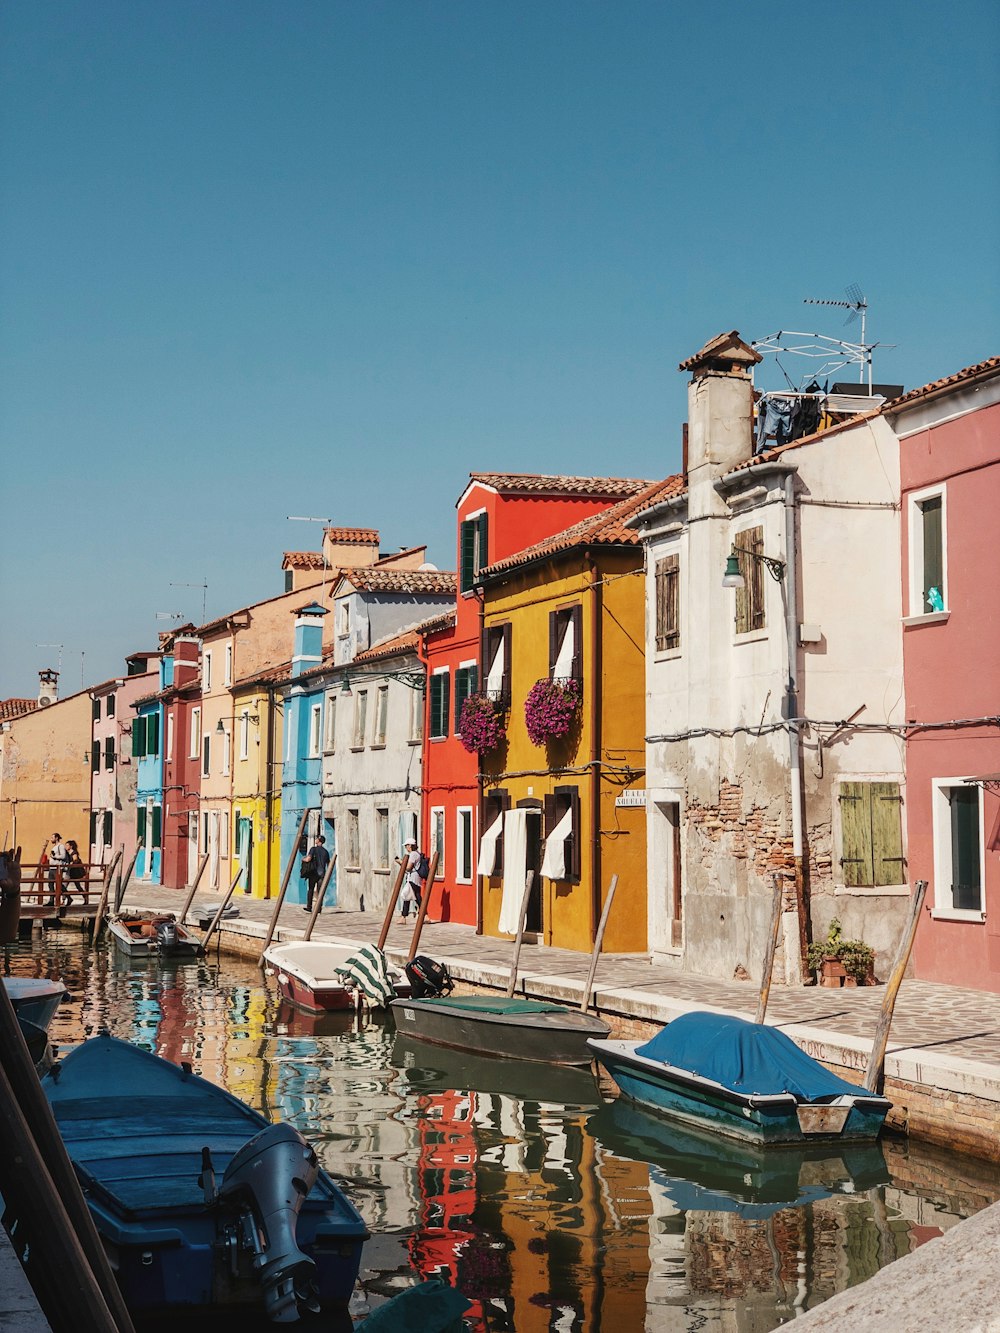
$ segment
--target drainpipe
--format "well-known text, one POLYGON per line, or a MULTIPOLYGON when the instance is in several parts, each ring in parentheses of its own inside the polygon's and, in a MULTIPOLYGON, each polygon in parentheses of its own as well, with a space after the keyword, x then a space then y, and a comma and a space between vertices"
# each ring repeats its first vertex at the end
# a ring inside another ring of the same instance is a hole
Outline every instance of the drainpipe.
POLYGON ((591 864, 592 888, 592 935, 596 932, 601 913, 601 814, 600 809, 601 777, 603 673, 602 642, 601 627, 603 615, 603 586, 593 556, 588 552, 585 563, 590 579, 592 609, 591 626, 591 657, 593 677, 592 690, 592 737, 590 763, 591 781, 591 805, 593 826, 591 864))
POLYGON ((274 830, 273 825, 274 802, 273 798, 274 782, 273 768, 275 717, 275 687, 269 683, 266 687, 268 698, 265 785, 265 877, 266 897, 270 898, 271 888, 272 854, 274 830))
POLYGON ((790 472, 784 483, 786 575, 786 628, 787 652, 786 716, 788 721, 792 839, 793 847, 795 904, 794 912, 783 911, 783 932, 786 984, 802 985, 804 980, 803 958, 806 941, 801 737, 799 729, 797 615, 797 561, 794 480, 790 472))

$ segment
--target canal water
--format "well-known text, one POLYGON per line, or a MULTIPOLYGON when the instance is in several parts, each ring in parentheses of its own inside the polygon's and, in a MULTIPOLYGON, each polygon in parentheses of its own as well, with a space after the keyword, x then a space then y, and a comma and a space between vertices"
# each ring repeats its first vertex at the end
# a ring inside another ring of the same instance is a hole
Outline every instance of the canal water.
POLYGON ((346 1329, 415 1281, 441 1275, 470 1299, 469 1328, 481 1333, 629 1333, 633 1330, 764 1333, 858 1282, 1000 1197, 1000 1177, 988 1165, 889 1139, 875 1148, 758 1153, 683 1132, 613 1099, 613 1088, 588 1070, 563 1070, 452 1052, 396 1036, 390 1018, 304 1015, 281 1002, 254 965, 222 958, 173 965, 131 961, 105 945, 93 951, 77 931, 64 929, 6 950, 6 971, 62 979, 71 992, 50 1031, 63 1053, 101 1028, 175 1062, 190 1060, 196 1071, 272 1117, 290 1121, 312 1141, 325 1167, 350 1195, 372 1232, 346 1329))

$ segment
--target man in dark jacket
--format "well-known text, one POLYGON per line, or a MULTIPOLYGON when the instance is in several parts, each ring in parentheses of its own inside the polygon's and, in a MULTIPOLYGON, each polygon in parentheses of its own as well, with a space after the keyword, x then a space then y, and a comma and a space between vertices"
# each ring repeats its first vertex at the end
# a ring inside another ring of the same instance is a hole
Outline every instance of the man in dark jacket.
POLYGON ((307 899, 304 909, 311 912, 316 889, 322 882, 330 862, 330 855, 325 846, 325 839, 322 835, 318 835, 301 863, 303 875, 307 883, 307 899))

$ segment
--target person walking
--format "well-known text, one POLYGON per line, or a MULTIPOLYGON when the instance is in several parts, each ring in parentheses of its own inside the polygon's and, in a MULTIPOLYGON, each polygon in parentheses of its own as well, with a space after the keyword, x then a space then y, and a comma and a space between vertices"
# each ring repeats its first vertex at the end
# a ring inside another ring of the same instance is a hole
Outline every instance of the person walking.
POLYGON ((66 872, 69 861, 69 853, 67 847, 62 841, 60 833, 54 832, 47 853, 50 897, 45 905, 54 907, 57 888, 66 885, 66 872))
POLYGON ((419 872, 421 858, 417 848, 416 840, 408 837, 404 842, 404 855, 396 858, 397 864, 405 866, 404 881, 401 892, 401 920, 406 921, 411 904, 419 911, 422 899, 423 882, 419 872))
POLYGON ((68 839, 66 843, 67 857, 67 865, 65 885, 65 891, 68 898, 72 894, 78 893, 86 901, 86 891, 83 885, 87 875, 86 867, 80 855, 76 841, 68 839))
POLYGON ((303 910, 312 911, 314 896, 317 888, 322 882, 330 862, 330 855, 325 846, 325 839, 324 835, 318 835, 309 849, 301 864, 301 869, 307 883, 307 900, 303 910))

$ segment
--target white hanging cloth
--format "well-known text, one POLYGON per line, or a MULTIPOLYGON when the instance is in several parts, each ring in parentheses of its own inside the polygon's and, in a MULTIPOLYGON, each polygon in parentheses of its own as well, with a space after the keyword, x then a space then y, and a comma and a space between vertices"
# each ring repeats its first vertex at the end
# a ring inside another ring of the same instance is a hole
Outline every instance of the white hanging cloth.
POLYGON ((568 618, 565 624, 565 629, 552 674, 555 679, 564 680, 571 677, 575 647, 574 638, 574 622, 572 618, 568 618))
POLYGON ((504 812, 504 869, 501 907, 498 925, 499 931, 516 936, 526 880, 527 836, 527 821, 530 814, 537 816, 537 811, 521 808, 515 808, 504 812))
POLYGON ((483 876, 492 876, 495 872, 497 849, 498 842, 503 826, 503 817, 502 812, 490 825, 482 835, 477 866, 477 874, 483 876))
POLYGON ((564 880, 566 876, 565 853, 565 842, 572 832, 572 807, 564 813, 547 838, 541 868, 541 874, 555 880, 564 880))
POLYGON ((502 691, 505 666, 504 639, 501 634, 492 662, 489 667, 486 685, 487 692, 498 694, 502 691))

